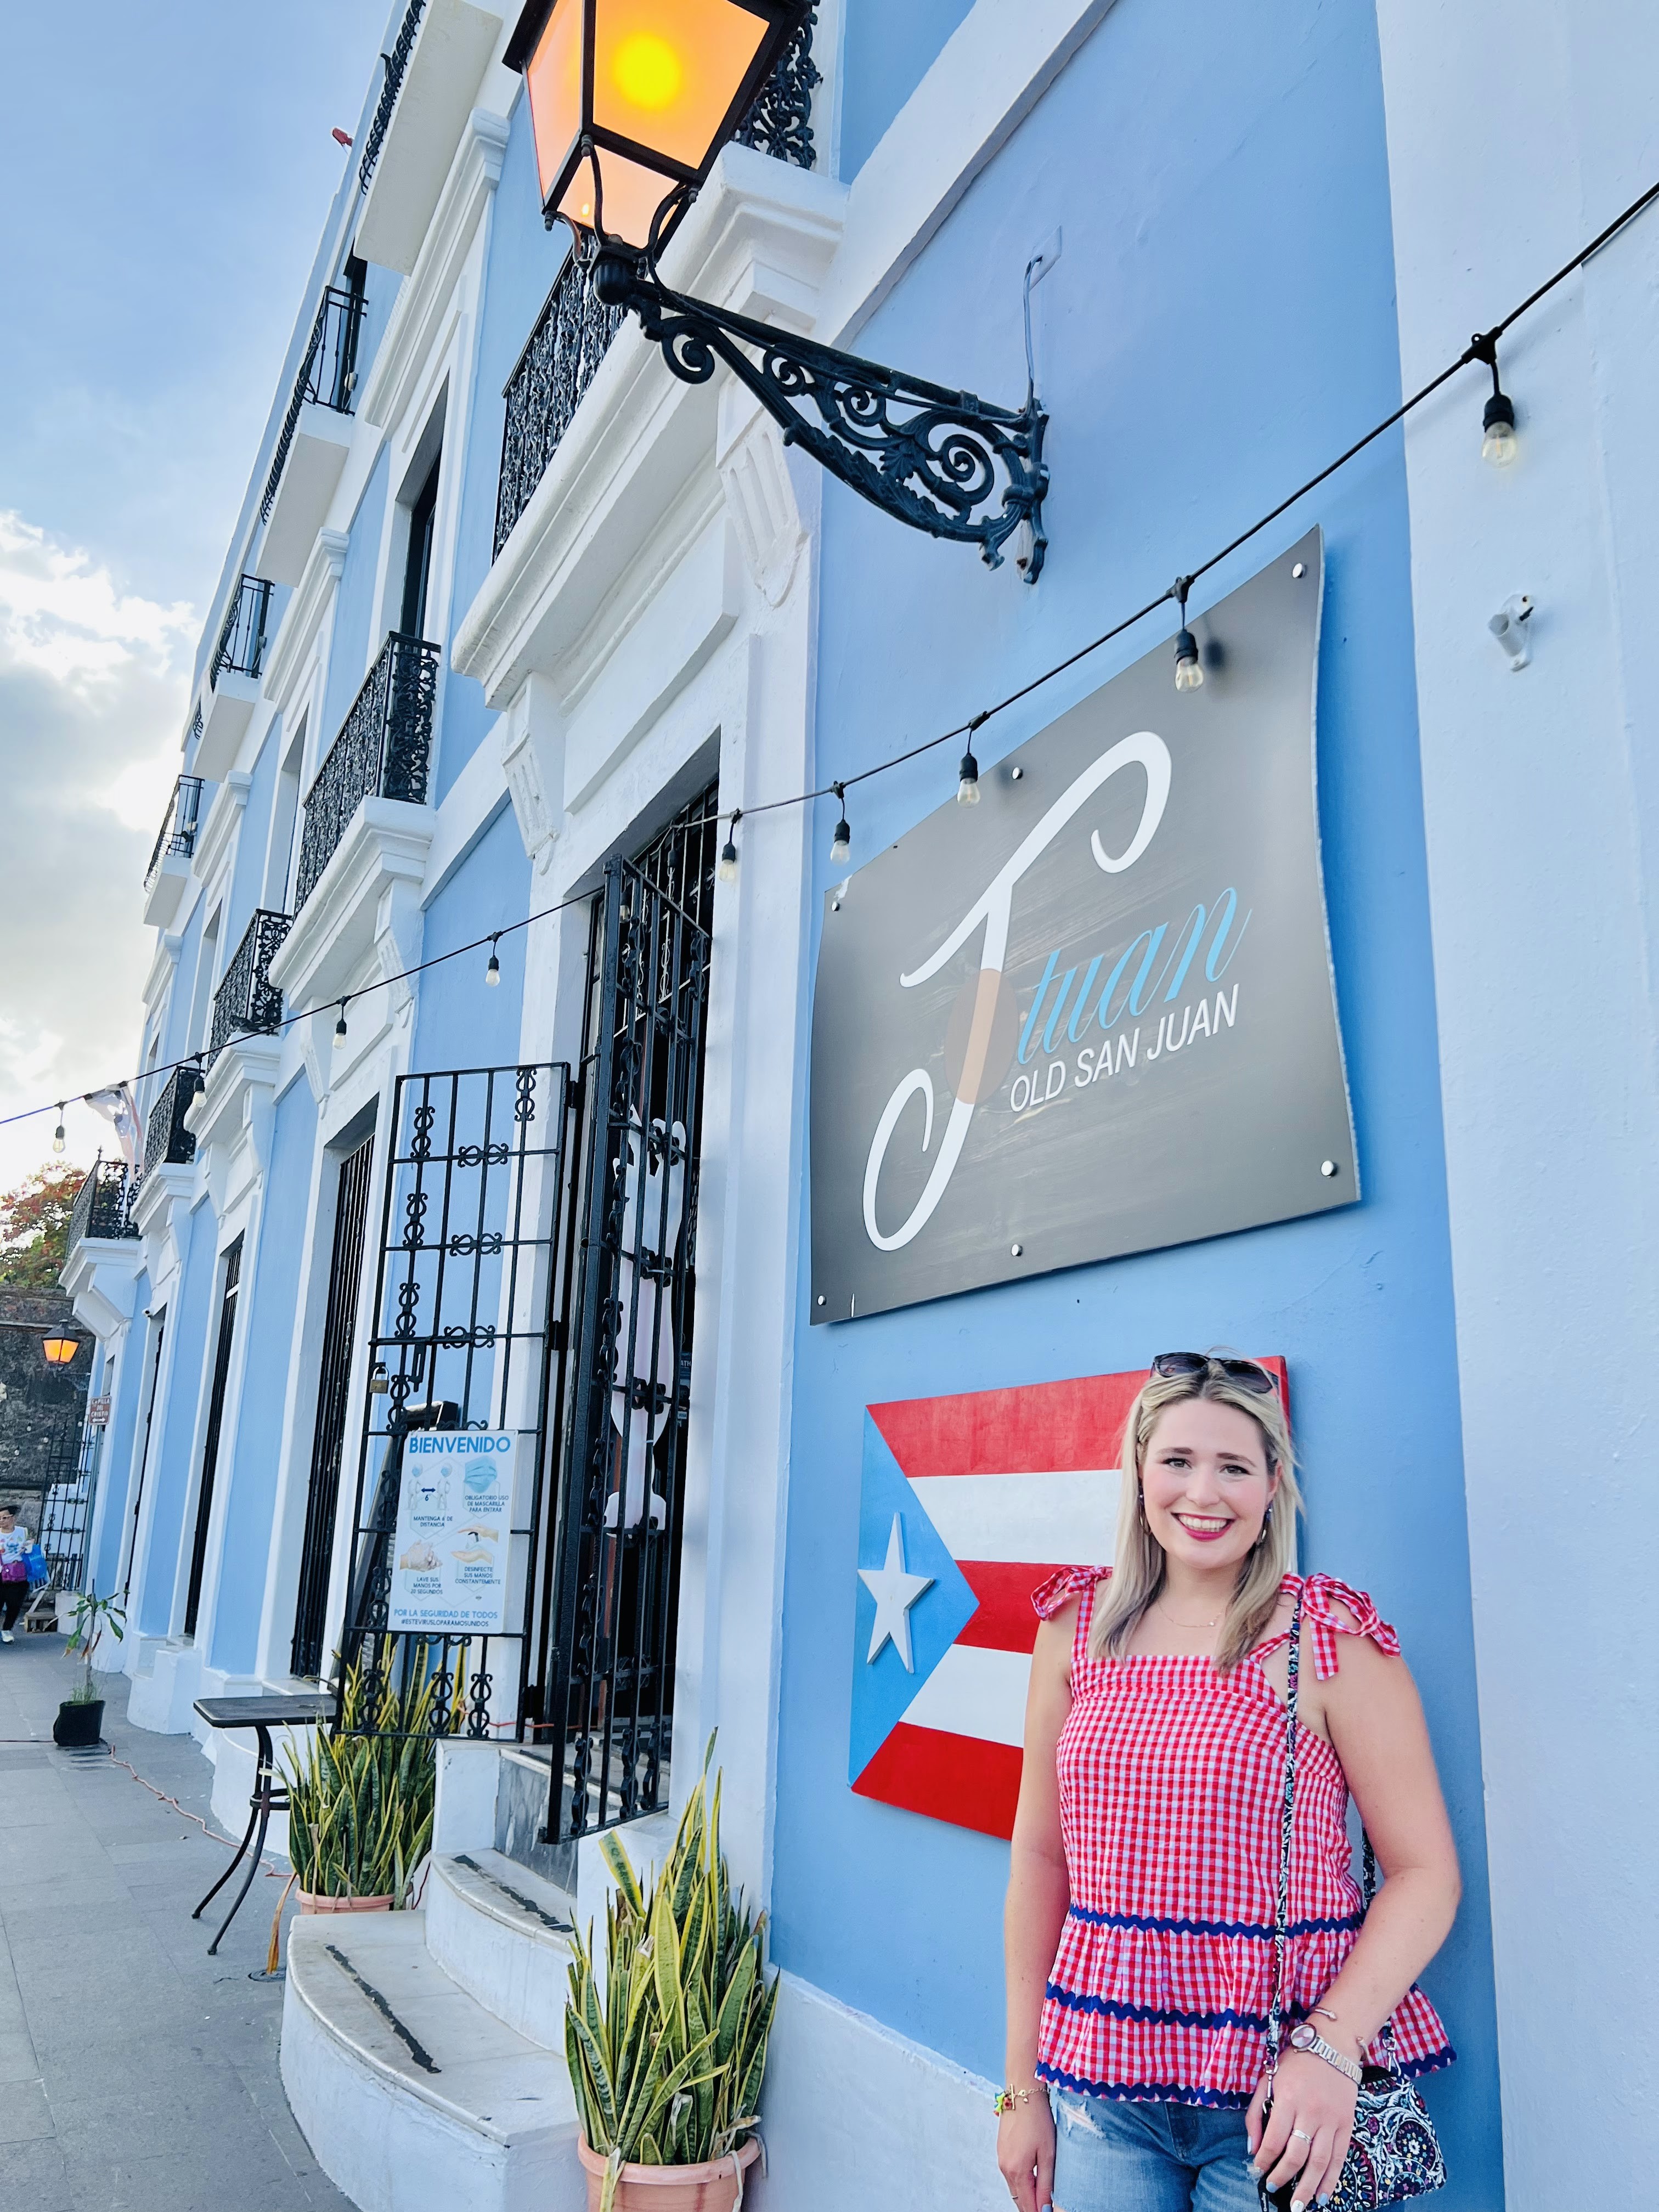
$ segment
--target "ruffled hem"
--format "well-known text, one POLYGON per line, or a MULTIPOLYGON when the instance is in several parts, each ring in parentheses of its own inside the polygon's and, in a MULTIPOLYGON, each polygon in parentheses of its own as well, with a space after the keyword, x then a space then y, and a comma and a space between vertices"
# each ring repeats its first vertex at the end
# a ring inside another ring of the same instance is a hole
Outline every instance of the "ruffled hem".
MULTIPOLYGON (((1076 2075, 1040 2059, 1036 2070, 1038 2078, 1060 2089, 1109 2101, 1158 2102, 1223 2110, 1246 2109, 1255 2094, 1255 2082, 1247 2089, 1215 2088, 1188 2082, 1161 2082, 1122 2079, 1097 2080, 1076 2075)), ((1397 2059, 1395 2070, 1405 2078, 1416 2079, 1455 2063, 1456 2052, 1449 2043, 1433 2053, 1414 2061, 1397 2059)))

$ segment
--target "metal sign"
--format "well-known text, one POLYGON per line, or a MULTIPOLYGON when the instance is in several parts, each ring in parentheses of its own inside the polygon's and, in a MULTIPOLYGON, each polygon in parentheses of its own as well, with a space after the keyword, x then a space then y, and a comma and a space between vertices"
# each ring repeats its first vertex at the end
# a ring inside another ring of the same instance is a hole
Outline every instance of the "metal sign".
POLYGON ((430 1634, 499 1634, 505 1631, 516 1437, 512 1430, 412 1432, 404 1439, 403 1467, 387 1616, 388 1631, 430 1634))
POLYGON ((100 1429, 106 1427, 110 1422, 112 1401, 108 1395, 88 1397, 87 1403, 85 1420, 88 1429, 100 1429))
POLYGON ((1352 1201, 1359 1193, 1324 912, 1314 777, 1314 717, 1323 560, 1316 530, 1193 625, 1202 653, 1203 687, 1176 691, 1170 646, 1163 644, 981 776, 977 806, 947 804, 825 896, 814 1007, 811 1109, 813 1321, 843 1320, 959 1291, 1310 1214, 1352 1201))

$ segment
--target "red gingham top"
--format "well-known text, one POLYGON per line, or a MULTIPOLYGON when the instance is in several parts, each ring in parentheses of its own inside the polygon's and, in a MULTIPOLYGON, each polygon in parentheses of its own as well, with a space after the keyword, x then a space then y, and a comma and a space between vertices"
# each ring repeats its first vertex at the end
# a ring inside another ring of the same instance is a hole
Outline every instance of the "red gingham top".
MULTIPOLYGON (((1276 1635, 1225 1676, 1206 1656, 1138 1655, 1097 1662, 1086 1647, 1099 1570, 1071 1567, 1048 1578, 1033 1596, 1037 1613, 1048 1619, 1080 1592, 1072 1668, 1073 1704, 1056 1753, 1071 1901, 1041 2016, 1038 2075, 1063 2087, 1121 2100, 1236 2107, 1247 2105, 1265 2069, 1286 1740, 1283 1705, 1258 1662, 1286 1638, 1276 1635)), ((1364 1912, 1346 1829, 1347 1784, 1334 1749, 1304 1727, 1297 1760, 1285 1978, 1286 2017, 1293 2022, 1322 1996, 1351 1950, 1364 1912)), ((1319 1678, 1337 1673, 1339 1637, 1362 1633, 1392 1656, 1401 1646, 1367 1596, 1327 1576, 1300 1584, 1319 1678)), ((1454 2055, 1435 2009, 1414 1986, 1395 2013, 1395 2063, 1418 2075, 1449 2063, 1454 2055)))

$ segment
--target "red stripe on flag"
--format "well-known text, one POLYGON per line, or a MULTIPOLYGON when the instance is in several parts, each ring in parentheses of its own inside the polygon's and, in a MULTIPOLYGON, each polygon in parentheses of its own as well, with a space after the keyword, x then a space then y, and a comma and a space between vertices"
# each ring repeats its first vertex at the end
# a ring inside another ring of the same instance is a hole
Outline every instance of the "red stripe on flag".
POLYGON ((899 1722, 851 1787, 856 1794, 929 1817, 1006 1839, 1012 1837, 1022 1766, 1022 1753, 1017 1748, 899 1722))
MULTIPOLYGON (((1117 1465, 1123 1424, 1147 1371, 1134 1370, 1073 1380, 872 1405, 867 1408, 906 1476, 915 1478, 978 1474, 1046 1473, 1110 1468, 1117 1465)), ((1278 1356, 1262 1359, 1285 1389, 1285 1361, 1278 1356)))
POLYGON ((956 1637, 957 1644, 1023 1653, 1033 1651, 1038 1622, 1031 1603, 1032 1594, 1058 1568, 1052 1565, 960 1560, 956 1563, 979 1602, 979 1608, 956 1637))

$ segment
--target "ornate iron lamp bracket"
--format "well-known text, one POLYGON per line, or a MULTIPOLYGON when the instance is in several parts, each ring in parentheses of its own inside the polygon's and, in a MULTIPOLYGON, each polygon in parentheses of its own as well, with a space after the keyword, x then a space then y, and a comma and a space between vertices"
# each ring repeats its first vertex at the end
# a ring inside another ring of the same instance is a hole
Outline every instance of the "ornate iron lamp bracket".
POLYGON ((1029 551, 1020 556, 1027 582, 1037 580, 1046 549, 1042 507, 1048 484, 1042 447, 1047 419, 1032 390, 1018 412, 918 380, 666 289, 645 257, 636 259, 606 246, 594 258, 590 282, 605 305, 631 310, 674 375, 692 385, 708 381, 719 362, 727 366, 780 426, 786 443, 800 445, 839 480, 896 520, 940 538, 977 544, 988 567, 1000 566, 1006 541, 1029 524, 1029 551))

